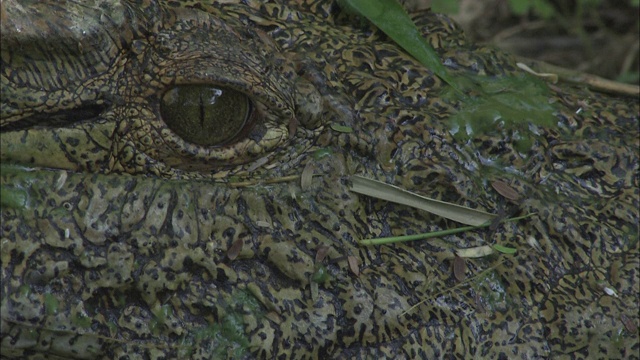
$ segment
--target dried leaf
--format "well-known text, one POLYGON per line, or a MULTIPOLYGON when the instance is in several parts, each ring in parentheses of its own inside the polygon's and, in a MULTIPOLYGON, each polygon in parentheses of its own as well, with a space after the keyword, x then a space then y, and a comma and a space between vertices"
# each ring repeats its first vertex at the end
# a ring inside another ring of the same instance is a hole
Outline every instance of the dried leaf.
POLYGON ((273 227, 271 223, 266 221, 261 220, 257 220, 255 223, 256 226, 263 228, 267 228, 271 229, 273 227))
POLYGON ((508 184, 502 181, 498 180, 491 182, 492 187, 501 195, 507 199, 514 201, 518 201, 520 198, 520 194, 508 184))
POLYGON ((493 247, 486 245, 484 246, 475 247, 471 248, 457 249, 456 251, 456 255, 463 258, 475 258, 487 256, 494 253, 493 247))
POLYGON ((296 117, 291 117, 288 124, 289 136, 290 140, 293 136, 294 138, 298 128, 298 121, 296 117))
POLYGON ((359 267, 357 258, 354 256, 348 256, 347 258, 350 270, 356 277, 358 277, 360 273, 359 271, 359 267))
POLYGON ((382 136, 379 140, 378 144, 376 145, 377 151, 376 150, 377 155, 376 157, 378 162, 383 169, 387 171, 392 171, 395 167, 395 162, 393 161, 392 154, 398 149, 398 145, 394 142, 389 141, 386 136, 382 136))
POLYGON ((528 244, 539 252, 543 252, 543 251, 538 241, 532 236, 528 236, 527 239, 526 238, 528 244))
POLYGON ((612 296, 617 298, 618 296, 615 290, 611 288, 607 287, 603 287, 604 292, 608 295, 611 296, 612 296))
POLYGON ((60 170, 58 179, 56 181, 55 188, 54 186, 55 191, 57 191, 61 189, 64 185, 66 181, 67 177, 67 171, 61 171, 60 170))
POLYGON ((635 334, 638 330, 638 327, 631 318, 624 314, 623 313, 620 317, 620 318, 627 332, 631 334, 635 334))
POLYGON ((355 175, 351 177, 351 191, 384 200, 417 208, 448 219, 472 226, 480 226, 494 219, 497 216, 485 212, 454 204, 428 198, 383 182, 355 175))
POLYGON ((454 275, 457 281, 460 282, 464 281, 466 277, 466 266, 465 259, 461 257, 456 255, 454 258, 453 263, 453 269, 454 275))
POLYGON ((331 248, 325 245, 319 245, 316 251, 315 262, 317 263, 321 263, 324 259, 328 253, 330 249, 331 248))
POLYGON ((536 72, 533 70, 528 66, 523 63, 517 62, 516 66, 525 71, 531 74, 539 77, 548 79, 552 84, 556 84, 558 81, 558 74, 552 73, 540 73, 536 72))
POLYGON ((234 240, 234 241, 231 246, 227 251, 227 257, 231 260, 233 260, 237 258, 242 249, 244 244, 243 240, 238 238, 239 239, 234 240))
POLYGON ((486 307, 485 309, 484 301, 481 295, 476 290, 474 297, 474 299, 476 310, 478 313, 482 313, 486 312, 486 307))
POLYGON ((279 325, 280 324, 281 324, 283 320, 282 319, 279 314, 274 311, 269 311, 265 316, 266 318, 275 323, 279 325))
POLYGON ((311 186, 315 167, 312 162, 308 162, 305 166, 302 172, 300 177, 301 181, 301 189, 304 190, 308 190, 311 186))
POLYGON ((261 167, 269 161, 269 158, 266 156, 258 159, 250 165, 247 169, 248 172, 252 172, 256 170, 261 167))

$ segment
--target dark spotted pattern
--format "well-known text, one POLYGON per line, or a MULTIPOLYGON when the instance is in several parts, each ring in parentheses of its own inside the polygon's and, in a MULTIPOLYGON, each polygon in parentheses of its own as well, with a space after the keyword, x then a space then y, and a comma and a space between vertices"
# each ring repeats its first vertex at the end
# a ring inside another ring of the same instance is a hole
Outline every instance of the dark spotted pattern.
MULTIPOLYGON (((613 98, 580 89, 552 87, 547 100, 555 105, 558 127, 540 127, 529 151, 517 152, 512 135, 478 134, 468 141, 453 139, 447 121, 463 104, 439 96, 447 86, 375 30, 342 13, 329 1, 233 1, 188 3, 95 2, 61 5, 42 3, 23 7, 11 1, 1 3, 2 30, 1 79, 2 200, 0 237, 2 269, 1 354, 5 358, 103 359, 318 358, 638 358, 638 335, 638 100, 613 98), (174 84, 211 84, 237 89, 252 98, 258 118, 243 140, 209 149, 179 138, 163 122, 159 113, 161 95, 174 84), (433 197, 489 211, 538 215, 521 222, 425 241, 376 247, 358 246, 358 239, 426 232, 457 225, 417 210, 357 195, 347 190, 351 174, 361 174, 433 197), (455 250, 495 243, 518 249, 517 254, 465 259, 465 276, 454 276, 455 250), (510 204, 490 186, 499 179, 522 196, 517 204, 510 204), (335 124, 351 127, 351 133, 331 130, 335 124), (303 169, 316 175, 299 184, 303 169)), ((473 72, 483 76, 504 76, 517 73, 513 60, 500 52, 467 44, 458 28, 446 17, 424 12, 414 18, 452 72, 473 72)))

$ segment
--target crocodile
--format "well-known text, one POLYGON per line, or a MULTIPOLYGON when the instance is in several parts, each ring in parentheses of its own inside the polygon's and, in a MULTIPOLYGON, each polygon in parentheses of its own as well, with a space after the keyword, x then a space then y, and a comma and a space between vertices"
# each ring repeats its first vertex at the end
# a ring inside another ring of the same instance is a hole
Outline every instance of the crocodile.
POLYGON ((638 358, 639 255, 638 234, 638 99, 612 96, 581 87, 547 83, 523 72, 509 54, 467 42, 460 28, 446 16, 425 11, 410 14, 426 41, 431 44, 450 73, 493 84, 493 95, 501 95, 500 79, 520 79, 533 108, 507 106, 497 112, 469 106, 469 97, 451 96, 451 87, 375 28, 330 1, 242 0, 200 2, 95 0, 84 2, 2 2, 1 83, 1 348, 2 358, 98 359, 327 358, 638 358), (356 175, 390 184, 413 193, 497 215, 490 227, 420 241, 364 246, 365 239, 426 233, 458 227, 457 223, 412 207, 352 192, 356 175), (530 217, 516 222, 497 219, 521 215, 530 217), (477 115, 484 127, 462 116, 477 115), (482 256, 469 256, 477 249, 490 249, 482 256), (551 121, 536 123, 538 117, 550 117, 551 121))

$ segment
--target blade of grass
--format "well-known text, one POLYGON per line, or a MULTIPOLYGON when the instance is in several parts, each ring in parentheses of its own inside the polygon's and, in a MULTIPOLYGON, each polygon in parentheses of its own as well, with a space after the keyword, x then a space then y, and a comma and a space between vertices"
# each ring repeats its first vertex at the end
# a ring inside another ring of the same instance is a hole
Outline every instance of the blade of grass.
POLYGON ((462 94, 451 77, 448 74, 438 55, 433 48, 423 37, 403 7, 395 0, 340 0, 339 4, 344 8, 351 10, 367 19, 392 39, 406 51, 441 79, 454 88, 458 93, 462 94))
POLYGON ((422 233, 420 234, 391 237, 387 237, 371 239, 365 239, 358 241, 362 245, 379 245, 390 244, 398 242, 405 242, 418 240, 422 240, 454 234, 466 231, 473 230, 484 227, 486 226, 467 226, 463 227, 445 230, 427 233, 422 233))
POLYGON ((495 250, 505 254, 514 254, 517 250, 513 248, 503 246, 498 244, 495 244, 491 246, 493 247, 491 248, 495 249, 495 250))
MULTIPOLYGON (((357 241, 362 245, 380 245, 411 241, 428 239, 436 237, 440 237, 458 233, 482 228, 490 226, 491 222, 488 222, 478 226, 469 226, 450 229, 433 232, 410 235, 391 237, 387 237, 371 239, 365 239, 357 241)), ((508 222, 521 220, 529 217, 535 215, 535 213, 531 213, 523 216, 506 219, 508 222)), ((500 247, 504 250, 506 247, 500 247)))
POLYGON ((423 210, 442 217, 468 225, 475 226, 479 226, 494 219, 496 215, 454 204, 432 199, 422 196, 383 182, 355 175, 350 177, 352 182, 351 191, 373 197, 423 210))

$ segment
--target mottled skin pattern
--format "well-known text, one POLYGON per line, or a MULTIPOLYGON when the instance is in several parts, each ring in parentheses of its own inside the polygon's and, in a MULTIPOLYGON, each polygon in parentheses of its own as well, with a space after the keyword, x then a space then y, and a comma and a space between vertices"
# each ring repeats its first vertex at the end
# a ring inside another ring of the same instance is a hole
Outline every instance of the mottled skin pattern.
MULTIPOLYGON (((638 358, 638 101, 604 96, 577 89, 552 87, 548 100, 556 105, 559 128, 541 128, 529 152, 516 152, 511 136, 477 135, 469 141, 453 140, 446 120, 462 105, 437 96, 447 86, 372 28, 340 13, 333 2, 312 0, 278 4, 253 1, 189 5, 170 3, 138 5, 118 2, 20 6, 8 1, 1 3, 2 33, 1 76, 2 204, 1 251, 2 270, 1 353, 3 357, 112 359, 253 357, 262 358, 638 358), (254 101, 254 127, 224 146, 205 148, 179 138, 164 124, 159 110, 162 93, 176 84, 215 84, 243 91, 254 101), (359 246, 358 239, 416 233, 457 226, 436 216, 349 192, 348 179, 354 173, 374 178, 429 196, 493 212, 505 207, 516 214, 538 213, 525 221, 433 240, 376 247, 359 246), (466 260, 466 279, 458 283, 451 271, 455 250, 490 243, 517 248, 517 253, 466 260), (518 208, 509 204, 488 184, 497 179, 509 182, 524 198, 518 208), (309 186, 297 179, 304 169, 316 173, 309 186), (350 134, 331 130, 331 123, 352 127, 350 134), (348 266, 348 256, 357 259, 359 274, 348 266), (317 156, 319 148, 331 150, 330 156, 317 156), (328 280, 318 280, 319 272, 326 269, 328 280), (34 170, 6 166, 10 163, 22 164, 34 170)), ((490 77, 518 72, 507 55, 466 44, 458 28, 443 16, 423 12, 414 18, 453 72, 473 71, 490 77)))

